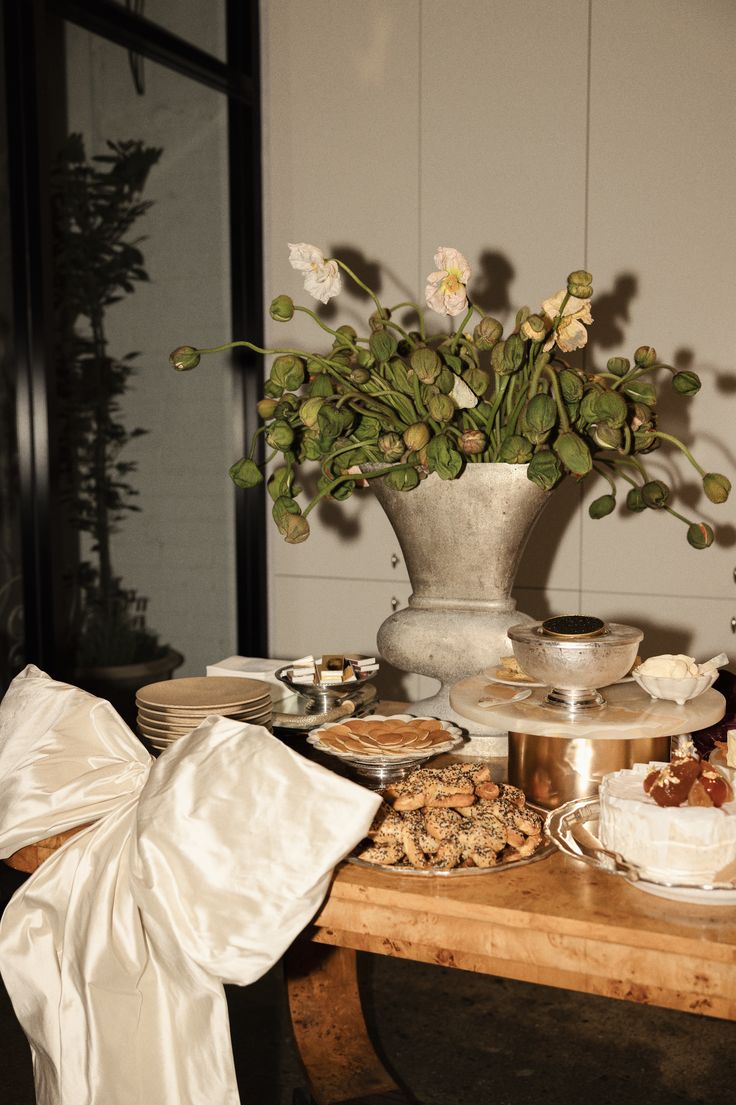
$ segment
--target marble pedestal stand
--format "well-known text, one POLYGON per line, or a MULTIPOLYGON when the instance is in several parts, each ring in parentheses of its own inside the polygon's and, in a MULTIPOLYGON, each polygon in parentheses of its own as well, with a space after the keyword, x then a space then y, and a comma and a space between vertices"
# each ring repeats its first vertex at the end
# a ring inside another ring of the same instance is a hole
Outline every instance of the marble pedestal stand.
MULTIPOLYGON (((725 713, 725 697, 711 688, 681 707, 672 702, 651 699, 638 685, 629 681, 602 689, 607 705, 572 717, 560 709, 543 705, 550 688, 537 688, 523 701, 484 708, 477 703, 488 694, 488 678, 481 674, 459 681, 450 689, 450 702, 455 712, 477 724, 492 717, 494 726, 508 731, 508 781, 524 789, 528 800, 550 810, 574 798, 595 796, 602 775, 653 759, 669 760, 670 737, 691 733, 720 721, 725 713)), ((462 754, 495 756, 502 754, 497 737, 490 737, 484 752, 484 737, 474 734, 462 754)))

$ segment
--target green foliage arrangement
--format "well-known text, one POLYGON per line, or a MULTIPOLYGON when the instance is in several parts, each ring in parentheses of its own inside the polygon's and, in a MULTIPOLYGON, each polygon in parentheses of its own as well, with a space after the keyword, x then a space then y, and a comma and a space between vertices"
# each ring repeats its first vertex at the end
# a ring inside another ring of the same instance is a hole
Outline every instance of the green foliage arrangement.
MULTIPOLYGON (((571 364, 565 355, 586 345, 593 290, 591 274, 580 269, 569 274, 566 287, 543 302, 537 312, 522 306, 510 333, 504 335, 502 323, 481 311, 468 297, 469 264, 456 249, 442 247, 435 256, 436 271, 429 274, 424 299, 433 312, 463 319, 455 329, 430 332, 424 307, 411 301, 388 307, 338 258, 328 258, 316 247, 303 242, 289 247, 292 267, 304 273, 305 290, 324 303, 340 292, 343 272, 368 294, 375 305, 364 335, 347 325, 331 328, 311 310, 280 294, 270 305, 271 318, 288 323, 297 311, 310 315, 331 342, 322 353, 290 348, 263 349, 243 340, 206 350, 182 345, 170 355, 170 362, 179 372, 196 368, 202 355, 241 346, 274 357, 258 409, 271 460, 280 454, 284 462, 267 478, 275 523, 287 542, 300 543, 309 536, 309 513, 323 497, 346 500, 363 478, 383 478, 393 489, 409 492, 432 472, 442 479, 459 479, 469 463, 528 464, 528 479, 550 491, 567 475, 579 481, 596 472, 610 489, 590 504, 590 516, 599 519, 615 510, 618 480, 627 485, 626 505, 630 511, 663 510, 684 523, 689 544, 698 550, 712 544, 715 535, 708 523, 686 518, 671 505, 669 486, 650 475, 642 457, 666 443, 682 451, 701 477, 705 496, 713 503, 725 503, 732 485, 723 474, 705 472, 682 441, 658 427, 656 375, 669 373, 674 391, 683 398, 695 395, 701 387, 697 374, 661 363, 651 345, 638 347, 631 358, 611 357, 604 371, 588 372, 571 364), (304 461, 318 461, 322 470, 315 495, 302 510, 296 469, 304 461), (415 312, 415 328, 406 330, 395 318, 399 308, 415 312)), ((265 478, 255 458, 256 437, 247 456, 231 466, 230 476, 239 487, 253 487, 265 478)))
POLYGON ((56 367, 62 425, 60 459, 69 519, 75 529, 90 536, 93 558, 80 564, 76 575, 70 646, 75 667, 121 665, 153 659, 165 651, 145 624, 141 611, 146 602, 124 587, 112 568, 111 537, 127 513, 138 509, 133 500, 138 491, 129 482, 136 463, 120 458, 125 445, 147 431, 139 428, 127 429, 121 417, 120 401, 129 385, 138 353, 131 352, 117 358, 109 353, 105 312, 147 278, 139 239, 129 240, 130 229, 152 204, 141 197, 150 170, 162 152, 139 141, 108 142, 108 153, 88 160, 81 135, 70 135, 53 168, 52 197, 57 348, 56 367))

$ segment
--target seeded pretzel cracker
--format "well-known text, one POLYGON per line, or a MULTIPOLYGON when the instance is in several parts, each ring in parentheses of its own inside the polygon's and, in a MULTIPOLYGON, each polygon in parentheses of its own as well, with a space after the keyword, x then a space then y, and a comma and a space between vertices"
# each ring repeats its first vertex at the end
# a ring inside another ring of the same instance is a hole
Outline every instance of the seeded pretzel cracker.
POLYGON ((491 867, 520 860, 534 853, 543 840, 543 820, 536 812, 526 807, 523 791, 508 784, 493 784, 488 766, 481 763, 461 763, 442 768, 419 769, 386 789, 393 806, 385 802, 378 812, 369 833, 373 843, 358 853, 359 858, 379 865, 441 870, 462 867, 491 867))

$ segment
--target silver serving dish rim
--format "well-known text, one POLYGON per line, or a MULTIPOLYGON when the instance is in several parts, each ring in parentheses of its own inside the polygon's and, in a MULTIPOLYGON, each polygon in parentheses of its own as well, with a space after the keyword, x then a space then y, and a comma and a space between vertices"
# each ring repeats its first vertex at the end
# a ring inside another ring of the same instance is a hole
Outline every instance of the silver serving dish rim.
MULTIPOLYGON (((338 701, 350 695, 358 687, 374 679, 378 674, 378 670, 362 674, 356 673, 356 679, 349 682, 337 683, 304 684, 292 681, 287 674, 293 670, 293 662, 281 667, 275 671, 276 678, 291 690, 308 698, 331 701, 338 701)), ((350 654, 345 653, 346 659, 353 661, 362 659, 361 655, 354 653, 350 654)))
POLYGON ((640 866, 627 861, 619 854, 595 845, 586 846, 572 836, 572 827, 598 821, 600 812, 599 798, 580 798, 569 801, 546 815, 545 830, 550 839, 563 854, 584 862, 593 867, 611 874, 625 878, 628 882, 645 884, 658 888, 687 891, 722 891, 733 892, 736 906, 736 881, 701 883, 695 881, 658 879, 644 872, 640 866))
POLYGON ((443 728, 449 732, 451 739, 440 745, 418 750, 405 756, 378 755, 341 752, 322 744, 319 739, 319 734, 337 725, 345 725, 351 720, 349 716, 320 726, 307 736, 307 741, 320 751, 326 754, 332 755, 354 766, 398 768, 417 764, 422 761, 452 750, 462 744, 464 739, 461 729, 450 721, 425 715, 396 714, 392 715, 371 714, 360 720, 377 721, 390 720, 403 721, 420 720, 424 717, 441 722, 443 728))

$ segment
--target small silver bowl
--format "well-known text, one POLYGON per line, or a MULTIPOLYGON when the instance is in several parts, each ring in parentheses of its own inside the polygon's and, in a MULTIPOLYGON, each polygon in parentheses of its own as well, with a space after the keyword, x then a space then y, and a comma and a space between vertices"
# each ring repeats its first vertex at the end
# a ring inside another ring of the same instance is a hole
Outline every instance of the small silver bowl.
POLYGON ((601 631, 594 636, 552 636, 544 630, 542 621, 525 625, 511 626, 508 631, 514 653, 522 669, 534 680, 550 686, 551 690, 544 700, 546 705, 563 709, 570 714, 602 707, 606 700, 598 689, 615 683, 629 673, 636 658, 638 646, 643 637, 643 632, 635 627, 614 623, 604 623, 601 631))
MULTIPOLYGON (((357 688, 377 677, 378 670, 362 674, 355 670, 356 680, 343 683, 331 683, 307 684, 295 682, 291 679, 293 664, 288 664, 276 670, 275 675, 289 690, 306 698, 310 701, 310 712, 323 713, 351 696, 357 688)), ((364 658, 354 654, 350 655, 346 655, 346 659, 353 663, 364 658)))

